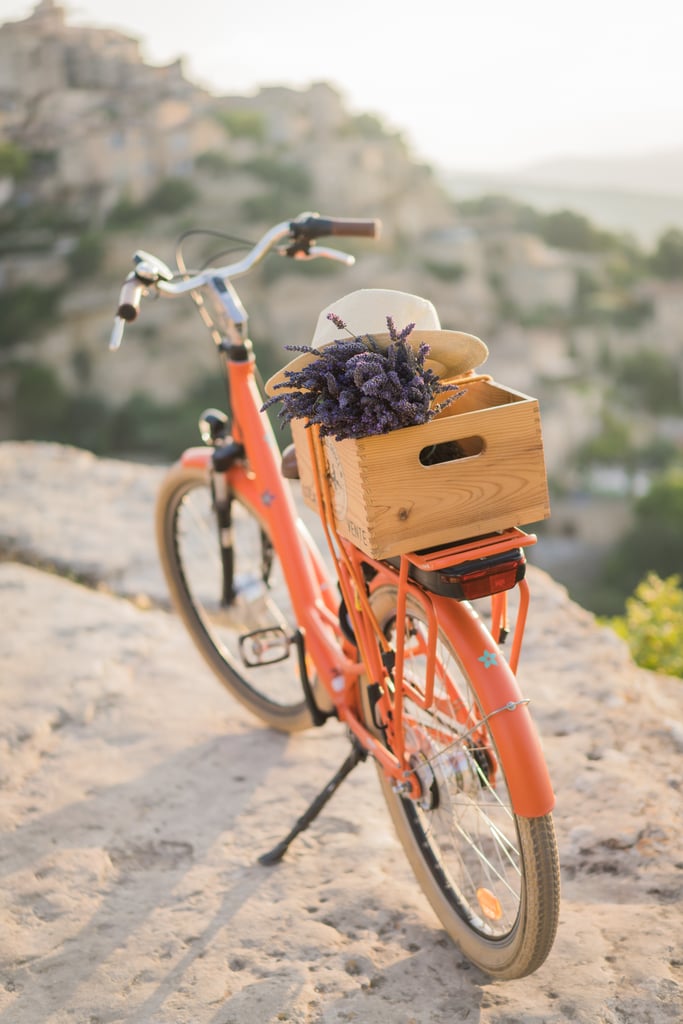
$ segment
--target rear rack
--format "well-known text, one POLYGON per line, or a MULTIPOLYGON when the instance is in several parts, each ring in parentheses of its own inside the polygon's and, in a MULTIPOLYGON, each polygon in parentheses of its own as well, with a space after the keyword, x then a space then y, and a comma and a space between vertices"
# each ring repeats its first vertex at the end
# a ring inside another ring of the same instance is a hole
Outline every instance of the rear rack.
POLYGON ((497 533, 469 539, 446 546, 418 551, 405 555, 409 562, 417 568, 426 571, 436 571, 476 559, 484 558, 535 544, 537 540, 536 535, 527 533, 515 527, 497 533))

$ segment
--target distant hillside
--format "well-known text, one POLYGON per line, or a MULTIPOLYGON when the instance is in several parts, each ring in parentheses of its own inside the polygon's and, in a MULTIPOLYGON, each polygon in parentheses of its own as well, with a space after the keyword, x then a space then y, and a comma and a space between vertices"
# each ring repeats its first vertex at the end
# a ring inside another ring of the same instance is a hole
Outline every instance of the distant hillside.
POLYGON ((519 179, 547 186, 552 185, 591 190, 603 188, 628 193, 637 193, 650 196, 656 195, 667 198, 673 196, 683 197, 683 147, 669 150, 609 157, 563 158, 541 161, 519 171, 519 179))
POLYGON ((546 211, 567 208, 582 213, 601 226, 619 232, 630 232, 644 245, 650 246, 662 232, 672 226, 683 226, 683 148, 660 152, 607 158, 560 158, 541 162, 502 174, 448 172, 444 179, 447 188, 456 199, 489 193, 502 193, 546 211))
POLYGON ((454 172, 444 176, 443 182, 450 194, 457 200, 490 193, 504 194, 544 211, 567 209, 583 214, 599 226, 619 233, 623 232, 631 234, 643 245, 649 248, 665 230, 671 227, 683 227, 683 193, 670 195, 622 190, 617 187, 599 186, 583 187, 531 180, 520 175, 460 174, 454 172))

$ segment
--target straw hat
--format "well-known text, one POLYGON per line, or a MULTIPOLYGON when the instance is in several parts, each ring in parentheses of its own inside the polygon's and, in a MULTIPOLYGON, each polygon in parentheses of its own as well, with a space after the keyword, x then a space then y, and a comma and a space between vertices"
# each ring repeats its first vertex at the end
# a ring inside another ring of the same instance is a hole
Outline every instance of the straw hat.
MULTIPOLYGON (((416 323, 406 342, 416 349, 424 342, 429 345, 429 352, 425 360, 425 367, 430 369, 443 380, 448 380, 466 373, 483 363, 488 355, 487 346, 478 338, 470 334, 442 329, 435 307, 430 301, 405 292, 383 289, 362 289, 342 297, 320 313, 311 345, 314 349, 327 347, 339 339, 370 334, 381 349, 386 349, 392 341, 387 331, 386 317, 391 316, 398 332, 411 323, 416 323), (331 313, 342 319, 348 326, 351 336, 340 330, 327 316, 331 313)), ((277 385, 288 380, 286 374, 300 370, 315 358, 311 353, 301 353, 270 379, 265 386, 269 395, 278 394, 277 385)))

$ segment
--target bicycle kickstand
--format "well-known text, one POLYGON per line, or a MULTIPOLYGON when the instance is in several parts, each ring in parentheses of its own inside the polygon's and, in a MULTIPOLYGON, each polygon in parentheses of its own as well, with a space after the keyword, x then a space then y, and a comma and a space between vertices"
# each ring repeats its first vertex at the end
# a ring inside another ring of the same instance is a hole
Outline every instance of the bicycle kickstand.
POLYGON ((352 737, 352 749, 347 757, 333 777, 313 801, 309 807, 297 821, 287 836, 269 851, 258 858, 260 864, 269 866, 279 862, 283 857, 292 841, 301 833, 306 830, 315 819, 328 801, 357 764, 366 759, 367 754, 356 738, 352 737))

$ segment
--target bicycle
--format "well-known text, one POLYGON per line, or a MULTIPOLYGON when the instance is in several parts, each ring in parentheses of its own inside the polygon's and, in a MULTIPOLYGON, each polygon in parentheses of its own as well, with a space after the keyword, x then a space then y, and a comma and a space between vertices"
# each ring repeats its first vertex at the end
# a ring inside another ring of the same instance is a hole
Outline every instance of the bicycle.
POLYGON ((178 272, 141 250, 122 289, 110 348, 119 348, 126 323, 136 319, 143 297, 191 295, 221 355, 231 416, 212 408, 199 419, 204 446, 186 449, 161 486, 155 511, 159 552, 173 603, 196 645, 222 684, 268 726, 290 732, 338 719, 347 727, 352 747, 342 766, 283 840, 260 860, 266 865, 280 860, 296 835, 306 829, 354 766, 370 755, 374 760, 391 818, 418 881, 447 933, 473 963, 492 976, 511 979, 530 974, 544 962, 553 944, 559 912, 559 864, 551 814, 554 796, 539 741, 515 677, 529 601, 523 549, 537 539, 515 528, 393 558, 375 559, 337 532, 322 442, 316 430, 307 431, 308 456, 315 467, 316 501, 334 569, 334 576, 298 514, 290 485, 281 472, 281 454, 265 412, 245 310, 231 281, 253 269, 269 252, 296 259, 326 258, 352 264, 350 254, 314 244, 325 236, 374 237, 379 222, 304 215, 274 226, 237 262, 189 271, 178 249, 178 272), (507 592, 515 586, 520 599, 508 662, 499 648, 508 629, 507 592), (469 599, 491 597, 491 629, 487 628, 469 599))

